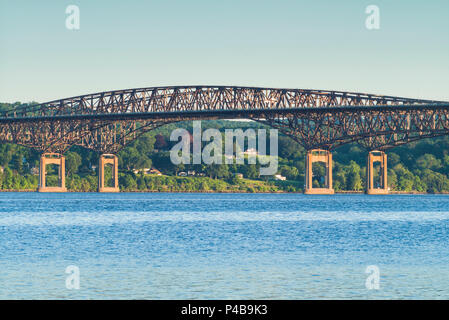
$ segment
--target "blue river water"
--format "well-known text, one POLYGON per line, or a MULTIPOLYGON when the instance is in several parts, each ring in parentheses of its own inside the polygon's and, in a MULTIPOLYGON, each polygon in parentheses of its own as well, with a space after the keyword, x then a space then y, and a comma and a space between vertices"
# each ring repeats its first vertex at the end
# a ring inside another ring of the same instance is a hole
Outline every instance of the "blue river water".
POLYGON ((36 193, 0 193, 0 299, 420 299, 449 299, 449 195, 399 195, 377 196, 355 195, 309 196, 298 194, 224 194, 138 193, 102 194, 92 193, 40 194, 36 193), (66 288, 66 268, 71 265, 79 268, 80 289, 66 288), (379 269, 379 288, 370 290, 366 285, 366 268, 373 265, 379 269))

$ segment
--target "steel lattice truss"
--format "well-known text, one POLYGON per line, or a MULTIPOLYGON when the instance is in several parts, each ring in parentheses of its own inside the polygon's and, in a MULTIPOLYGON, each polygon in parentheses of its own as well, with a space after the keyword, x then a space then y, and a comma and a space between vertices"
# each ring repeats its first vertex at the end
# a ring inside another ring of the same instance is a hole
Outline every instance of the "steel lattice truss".
POLYGON ((356 141, 369 150, 382 150, 395 146, 421 139, 449 134, 449 103, 439 105, 417 106, 411 105, 396 107, 362 108, 340 108, 344 110, 334 109, 330 112, 325 110, 307 112, 307 116, 301 111, 292 112, 280 116, 276 115, 268 116, 261 122, 265 122, 291 137, 308 149, 321 148, 330 150, 344 144, 356 141))
POLYGON ((415 140, 449 133, 449 104, 437 101, 334 91, 210 86, 185 86, 181 87, 145 88, 104 92, 58 100, 36 105, 17 108, 0 114, 0 141, 20 144, 43 151, 63 152, 73 145, 79 145, 103 153, 115 153, 142 134, 164 124, 185 120, 247 118, 262 122, 278 129, 307 148, 333 148, 356 140, 368 149, 382 149, 415 140))

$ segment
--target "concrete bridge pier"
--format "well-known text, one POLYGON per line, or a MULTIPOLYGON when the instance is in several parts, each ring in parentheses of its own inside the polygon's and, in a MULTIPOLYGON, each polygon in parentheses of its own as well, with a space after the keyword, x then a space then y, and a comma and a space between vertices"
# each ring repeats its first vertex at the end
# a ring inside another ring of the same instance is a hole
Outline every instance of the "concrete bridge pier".
POLYGON ((119 192, 118 179, 118 159, 116 155, 112 154, 102 154, 99 159, 98 184, 98 192, 119 192), (108 163, 112 165, 112 174, 113 186, 111 187, 105 186, 105 179, 104 175, 105 167, 108 163))
POLYGON ((316 149, 308 150, 306 156, 306 163, 305 186, 304 194, 334 194, 333 184, 332 177, 332 153, 328 150, 316 149), (324 162, 326 166, 325 181, 325 188, 313 188, 312 177, 313 179, 313 173, 312 168, 314 162, 324 162))
POLYGON ((376 150, 368 153, 367 162, 367 170, 366 194, 388 194, 387 173, 387 156, 385 152, 376 150), (374 163, 380 162, 380 187, 374 187, 374 163))
POLYGON ((37 191, 40 192, 66 192, 67 190, 65 184, 65 158, 63 155, 56 153, 43 153, 40 158, 39 185, 37 191), (47 164, 57 164, 59 169, 58 172, 59 177, 58 182, 58 186, 50 187, 46 186, 46 168, 47 164))

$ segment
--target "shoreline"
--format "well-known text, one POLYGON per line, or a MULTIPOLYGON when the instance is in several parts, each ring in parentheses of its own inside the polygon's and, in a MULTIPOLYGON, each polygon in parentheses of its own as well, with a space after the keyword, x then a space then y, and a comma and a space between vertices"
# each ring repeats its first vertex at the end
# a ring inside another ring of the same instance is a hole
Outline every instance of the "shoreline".
MULTIPOLYGON (((241 194, 303 194, 303 192, 290 192, 286 191, 268 192, 259 192, 237 191, 158 191, 144 190, 142 191, 136 190, 132 191, 121 191, 118 193, 176 193, 218 193, 241 194)), ((386 195, 449 195, 449 192, 429 193, 425 192, 411 191, 391 191, 386 195)), ((0 192, 9 193, 14 193, 12 192, 21 193, 37 193, 37 190, 33 189, 27 189, 15 190, 10 189, 6 190, 0 190, 0 192)), ((365 191, 337 191, 333 194, 365 194, 365 191)), ((88 191, 74 191, 68 190, 60 193, 99 193, 100 192, 88 191)), ((52 193, 58 193, 60 192, 49 192, 52 193)))

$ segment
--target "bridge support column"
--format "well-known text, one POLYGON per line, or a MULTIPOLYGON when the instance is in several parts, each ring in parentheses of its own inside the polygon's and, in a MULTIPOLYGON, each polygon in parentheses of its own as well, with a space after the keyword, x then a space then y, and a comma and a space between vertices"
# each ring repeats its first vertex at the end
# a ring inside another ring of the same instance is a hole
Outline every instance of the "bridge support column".
POLYGON ((118 159, 116 155, 110 154, 102 154, 99 159, 98 184, 98 192, 119 192, 118 179, 118 159), (105 180, 104 173, 106 164, 112 164, 112 174, 113 186, 109 187, 105 186, 105 180))
POLYGON ((304 194, 334 194, 334 191, 332 187, 333 183, 332 178, 332 153, 327 150, 317 149, 307 151, 306 160, 305 188, 304 194), (313 174, 312 167, 314 162, 324 162, 326 166, 325 187, 323 188, 313 188, 312 177, 313 179, 313 174))
POLYGON ((45 153, 41 155, 40 162, 40 170, 38 192, 66 192, 67 190, 65 184, 65 158, 63 155, 55 153, 45 153), (58 165, 58 186, 50 187, 46 186, 46 168, 47 164, 54 164, 58 165))
POLYGON ((368 153, 367 162, 366 187, 366 194, 388 194, 387 173, 387 156, 385 152, 381 151, 372 151, 368 153), (380 187, 374 187, 374 163, 380 162, 380 187))

